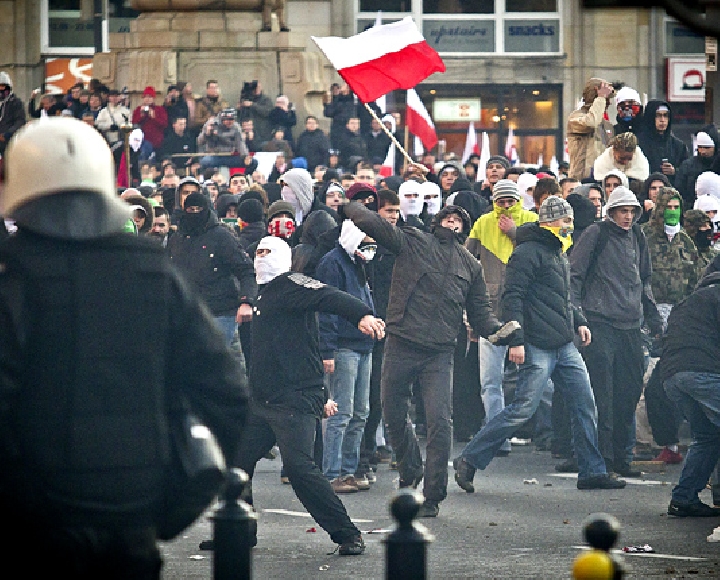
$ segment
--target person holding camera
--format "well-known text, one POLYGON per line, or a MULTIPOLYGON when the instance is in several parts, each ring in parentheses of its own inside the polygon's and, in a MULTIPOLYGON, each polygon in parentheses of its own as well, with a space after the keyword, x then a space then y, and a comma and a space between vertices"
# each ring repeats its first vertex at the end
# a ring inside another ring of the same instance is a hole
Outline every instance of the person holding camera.
POLYGON ((274 106, 270 98, 263 93, 261 84, 257 79, 250 82, 244 82, 238 105, 238 121, 241 122, 252 119, 254 128, 254 139, 256 146, 260 150, 266 141, 270 140, 272 127, 269 117, 274 106))
POLYGON ((121 127, 130 125, 131 111, 122 103, 120 92, 115 89, 109 90, 108 103, 99 113, 95 121, 95 126, 105 138, 113 153, 117 165, 119 165, 120 157, 122 153, 124 142, 124 138, 123 134, 120 130, 121 127))
POLYGON ((143 93, 141 105, 135 108, 132 117, 132 123, 143 131, 145 138, 156 150, 160 148, 162 144, 164 136, 164 131, 168 124, 168 120, 165 108, 154 104, 156 93, 155 89, 151 86, 147 86, 143 93))
POLYGON ((199 151, 210 154, 201 159, 201 167, 219 166, 236 167, 244 166, 244 158, 248 153, 241 129, 236 119, 236 110, 229 108, 223 110, 218 116, 208 120, 197 139, 199 151), (221 153, 227 155, 211 155, 221 153))
POLYGON ((211 79, 206 82, 206 92, 205 96, 195 101, 194 114, 188 120, 191 131, 197 135, 208 121, 212 118, 217 116, 223 110, 229 108, 229 104, 222 99, 219 84, 216 80, 211 79))

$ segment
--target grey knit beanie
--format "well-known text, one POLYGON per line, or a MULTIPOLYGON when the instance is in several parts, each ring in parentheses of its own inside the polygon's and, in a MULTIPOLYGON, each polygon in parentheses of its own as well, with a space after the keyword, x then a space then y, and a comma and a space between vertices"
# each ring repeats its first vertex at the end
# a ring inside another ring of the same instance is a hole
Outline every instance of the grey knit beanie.
POLYGON ((560 197, 552 195, 554 196, 549 196, 544 200, 539 209, 539 222, 542 223, 552 222, 567 217, 574 217, 574 212, 572 206, 566 201, 560 197))
POLYGON ((501 198, 507 198, 509 197, 519 201, 521 198, 517 184, 513 181, 508 179, 502 179, 497 181, 493 188, 492 200, 494 201, 501 198))

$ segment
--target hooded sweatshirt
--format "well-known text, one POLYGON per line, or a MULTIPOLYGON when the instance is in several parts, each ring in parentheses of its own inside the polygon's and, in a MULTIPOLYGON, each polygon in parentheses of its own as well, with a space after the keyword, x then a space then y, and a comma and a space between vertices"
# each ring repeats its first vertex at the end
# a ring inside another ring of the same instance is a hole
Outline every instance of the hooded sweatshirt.
POLYGON ((675 183, 675 178, 681 165, 688 157, 688 150, 685 144, 672 133, 672 109, 666 101, 652 100, 647 103, 638 131, 638 143, 648 160, 651 172, 662 172, 662 159, 667 159, 675 169, 676 173, 667 177, 671 183, 675 183), (655 127, 655 118, 657 110, 661 107, 668 108, 669 125, 663 133, 659 133, 655 127))
POLYGON ((683 205, 681 195, 674 189, 666 186, 660 190, 656 202, 656 206, 648 223, 644 224, 642 228, 646 236, 652 267, 652 290, 657 303, 675 305, 691 293, 701 275, 699 255, 693 241, 682 228, 669 239, 665 229, 664 213, 669 201, 674 198, 680 199, 680 210, 682 215, 683 205))
POLYGON ((287 201, 293 205, 295 209, 295 220, 297 225, 301 225, 303 220, 307 217, 311 210, 314 198, 313 185, 312 178, 307 170, 300 168, 293 168, 286 172, 282 176, 282 181, 285 185, 281 194, 283 200, 287 201))
MULTIPOLYGON (((652 266, 643 232, 634 227, 626 231, 608 217, 605 221, 590 225, 576 242, 570 256, 572 292, 574 304, 581 307, 587 321, 598 321, 622 330, 639 329, 644 316, 654 335, 662 331, 662 322, 654 305, 651 284, 652 266), (591 263, 601 232, 601 228, 606 228, 607 242, 596 258, 592 269, 591 263)), ((610 195, 607 206, 609 216, 612 209, 622 206, 636 206, 635 221, 642 211, 636 196, 626 187, 618 187, 610 195)))

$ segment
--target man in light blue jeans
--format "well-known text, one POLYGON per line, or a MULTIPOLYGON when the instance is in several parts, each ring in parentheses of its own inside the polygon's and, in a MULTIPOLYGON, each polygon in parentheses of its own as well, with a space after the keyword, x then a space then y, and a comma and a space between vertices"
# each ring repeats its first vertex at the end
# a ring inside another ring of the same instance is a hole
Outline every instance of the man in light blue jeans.
MULTIPOLYGON (((363 334, 353 325, 335 315, 321 313, 319 318, 320 330, 320 351, 325 369, 329 395, 337 404, 338 412, 328 419, 325 432, 323 456, 323 472, 336 493, 350 493, 369 489, 370 483, 367 477, 358 473, 361 440, 369 412, 370 379, 372 364, 373 339, 363 334)), ((336 247, 322 258, 316 269, 317 279, 362 300, 369 308, 375 310, 363 265, 373 257, 377 246, 356 226, 348 220, 343 223, 336 247)))
POLYGON ((578 489, 620 489, 626 482, 609 477, 597 445, 597 413, 588 374, 583 361, 573 342, 576 331, 584 346, 591 342, 591 334, 584 316, 570 301, 570 268, 564 252, 572 242, 570 236, 573 226, 573 209, 562 197, 550 196, 541 204, 538 223, 529 223, 517 228, 516 247, 508 262, 501 306, 503 318, 520 322, 521 328, 511 338, 508 358, 520 366, 514 401, 488 422, 454 461, 455 479, 459 486, 470 494, 475 490, 472 481, 476 469, 484 469, 507 438, 531 418, 537 409, 550 378, 564 399, 571 419, 574 444, 579 466, 578 489))

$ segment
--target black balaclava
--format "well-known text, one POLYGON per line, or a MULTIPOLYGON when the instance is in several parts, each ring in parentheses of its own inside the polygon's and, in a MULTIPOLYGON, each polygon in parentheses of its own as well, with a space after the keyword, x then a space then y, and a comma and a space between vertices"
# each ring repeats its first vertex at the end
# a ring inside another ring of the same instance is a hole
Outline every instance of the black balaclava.
POLYGON ((180 225, 183 232, 190 235, 198 235, 202 233, 208 220, 209 214, 209 206, 207 198, 201 193, 194 192, 187 196, 184 203, 183 212, 180 221, 180 225), (202 207, 202 211, 198 213, 189 213, 184 209, 192 206, 202 207))

